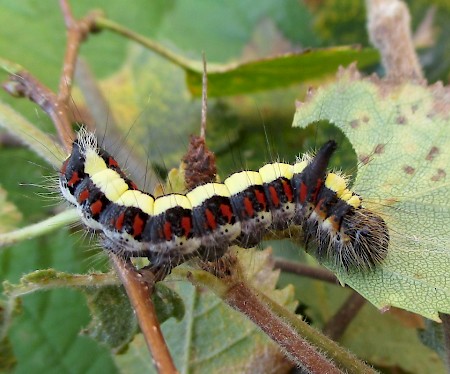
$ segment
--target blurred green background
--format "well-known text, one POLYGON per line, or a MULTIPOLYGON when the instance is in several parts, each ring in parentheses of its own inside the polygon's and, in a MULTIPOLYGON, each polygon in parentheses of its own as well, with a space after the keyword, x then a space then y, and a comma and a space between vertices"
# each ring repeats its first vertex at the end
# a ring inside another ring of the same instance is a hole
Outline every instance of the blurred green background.
MULTIPOLYGON (((203 50, 209 64, 242 62, 305 49, 357 44, 369 47, 365 24, 364 2, 356 0, 300 1, 293 0, 223 1, 139 0, 126 4, 122 0, 71 1, 74 12, 79 18, 92 9, 102 9, 109 18, 137 32, 152 38, 176 53, 194 60, 200 60, 203 50)), ((85 87, 74 90, 74 115, 85 119, 85 109, 93 111, 105 101, 107 111, 94 117, 101 135, 117 130, 121 135, 110 151, 128 149, 123 160, 141 187, 150 188, 159 181, 157 177, 147 177, 147 166, 152 165, 162 179, 169 168, 177 166, 186 149, 189 134, 198 133, 200 125, 200 100, 191 96, 183 69, 119 36, 107 31, 89 37, 81 49, 81 55, 88 65, 81 74, 89 82, 86 74, 91 71, 93 79, 102 90, 103 97, 84 103, 85 87), (128 163, 126 158, 132 151, 141 164, 128 163)), ((207 143, 217 155, 220 176, 242 168, 256 168, 268 160, 279 159, 292 162, 298 154, 316 147, 331 136, 343 144, 334 162, 350 171, 355 169, 355 158, 344 136, 331 126, 311 126, 305 131, 290 128, 297 100, 303 100, 308 88, 332 79, 331 75, 327 77, 311 77, 302 82, 274 89, 214 98, 209 101, 207 143)), ((120 371, 107 348, 78 332, 89 323, 89 314, 84 296, 75 290, 58 290, 26 296, 10 329, 9 342, 4 341, 0 351, 0 367, 8 368, 13 353, 17 363, 12 369, 15 373, 46 372, 95 373, 120 371)), ((0 56, 23 66, 53 90, 57 89, 65 45, 65 28, 57 1, 3 0, 0 4, 0 56)), ((79 229, 69 229, 0 250, 0 278, 16 284, 22 275, 37 269, 51 268, 73 273, 107 269, 108 263, 101 253, 96 254, 79 229)), ((4 138, 0 150, 0 187, 7 191, 9 200, 23 216, 18 226, 24 226, 54 214, 59 199, 47 199, 45 186, 56 187, 47 177, 55 175, 55 171, 31 152, 4 138)), ((428 79, 448 81, 450 68, 449 25, 450 5, 445 1, 421 1, 409 2, 413 29, 417 30, 426 16, 435 10, 431 39, 421 38, 419 54, 428 79)), ((378 361, 373 347, 360 345, 359 356, 386 364, 386 372, 396 368, 401 372, 435 372, 441 369, 433 352, 425 349, 414 338, 416 325, 407 318, 399 325, 391 315, 376 338, 378 344, 393 337, 393 325, 399 354, 378 361), (407 354, 399 352, 412 345, 407 354)), ((319 327, 345 298, 348 291, 306 280, 300 281, 301 296, 303 312, 319 327)), ((53 133, 52 124, 43 112, 32 103, 12 98, 0 91, 0 98, 45 132, 53 133)), ((365 71, 383 73, 380 65, 372 64, 365 71)), ((374 316, 376 312, 366 305, 364 313, 374 316)), ((8 76, 0 72, 2 82, 8 76)), ((325 67, 329 61, 320 61, 325 67)))

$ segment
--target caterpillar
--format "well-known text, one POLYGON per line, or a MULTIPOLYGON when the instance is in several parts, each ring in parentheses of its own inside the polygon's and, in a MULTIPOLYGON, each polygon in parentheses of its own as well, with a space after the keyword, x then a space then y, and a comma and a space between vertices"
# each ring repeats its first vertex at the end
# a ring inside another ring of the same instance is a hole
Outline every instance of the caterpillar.
POLYGON ((361 197, 350 190, 346 178, 340 174, 327 171, 329 161, 337 147, 336 141, 331 140, 324 144, 314 156, 305 154, 293 164, 277 162, 264 165, 257 171, 242 171, 232 174, 221 183, 208 183, 196 187, 185 194, 169 194, 155 198, 150 194, 142 191, 127 177, 113 157, 99 146, 94 134, 81 128, 73 145, 72 151, 61 167, 59 182, 62 195, 70 203, 76 206, 85 225, 89 228, 103 233, 108 248, 125 257, 148 257, 153 267, 174 266, 193 257, 199 257, 205 260, 214 260, 224 255, 230 245, 236 244, 244 248, 253 247, 261 241, 268 229, 282 230, 292 225, 300 225, 304 232, 306 242, 314 244, 318 258, 330 261, 336 266, 347 271, 354 268, 369 270, 382 262, 387 254, 389 243, 389 231, 383 219, 363 206, 361 197))

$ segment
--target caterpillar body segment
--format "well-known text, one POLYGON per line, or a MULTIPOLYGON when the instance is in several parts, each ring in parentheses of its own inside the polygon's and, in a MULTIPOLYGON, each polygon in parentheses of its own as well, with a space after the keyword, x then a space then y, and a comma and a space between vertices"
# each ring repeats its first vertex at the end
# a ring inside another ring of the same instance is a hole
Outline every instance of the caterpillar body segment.
POLYGON ((111 155, 97 146, 96 136, 82 130, 73 144, 72 152, 60 170, 60 186, 63 196, 78 208, 83 222, 90 228, 104 233, 106 247, 126 257, 147 256, 155 267, 173 266, 196 256, 208 261, 222 257, 230 245, 237 244, 243 247, 252 247, 259 243, 268 229, 284 229, 293 224, 302 225, 307 243, 314 243, 319 257, 335 263, 345 270, 352 268, 370 268, 382 262, 386 256, 389 243, 388 229, 382 218, 364 208, 360 197, 349 190, 344 177, 327 171, 329 161, 337 146, 334 141, 327 142, 314 157, 305 156, 293 165, 278 162, 265 165, 257 171, 243 171, 232 174, 221 183, 210 183, 196 187, 186 194, 170 194, 156 198, 140 190, 125 174, 111 155))
POLYGON ((194 235, 201 238, 201 248, 203 248, 206 260, 211 260, 222 256, 228 248, 230 244, 235 241, 242 231, 240 222, 234 213, 231 203, 231 195, 226 185, 217 183, 211 183, 199 186, 190 191, 186 195, 192 204, 192 213, 194 228, 194 235))
POLYGON ((282 163, 271 163, 273 164, 268 164, 259 169, 259 173, 263 181, 264 194, 266 195, 272 219, 271 227, 276 230, 282 230, 288 228, 294 217, 295 212, 294 191, 291 182, 294 173, 294 169, 293 165, 282 163))

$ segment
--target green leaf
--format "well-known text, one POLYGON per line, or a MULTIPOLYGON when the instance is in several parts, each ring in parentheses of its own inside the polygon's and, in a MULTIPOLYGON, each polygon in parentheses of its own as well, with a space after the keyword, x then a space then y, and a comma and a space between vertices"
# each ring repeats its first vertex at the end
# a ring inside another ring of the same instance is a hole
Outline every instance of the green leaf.
POLYGON ((449 186, 446 175, 450 175, 450 138, 448 134, 448 105, 445 101, 444 89, 438 85, 430 87, 407 83, 397 86, 381 81, 360 78, 352 67, 335 82, 312 93, 306 103, 299 104, 294 120, 294 126, 306 127, 310 123, 323 120, 331 121, 346 134, 353 146, 360 162, 357 176, 353 187, 354 191, 363 197, 364 204, 382 217, 388 225, 390 237, 389 254, 384 264, 371 272, 357 271, 339 274, 341 281, 351 286, 379 308, 387 308, 392 305, 412 311, 438 321, 438 312, 450 313, 450 237, 448 229, 450 222, 449 186))
MULTIPOLYGON (((408 321, 408 317, 389 312, 383 315, 370 305, 365 305, 352 322, 351 328, 346 331, 340 340, 342 344, 364 360, 379 368, 400 368, 407 373, 446 373, 445 365, 436 352, 422 344, 419 338, 417 326, 408 321)), ((410 319, 421 319, 417 316, 411 315, 410 319)), ((407 311, 402 313, 406 315, 407 311)))
MULTIPOLYGON (((45 270, 31 273, 23 278, 23 282, 17 287, 7 287, 7 290, 16 296, 26 293, 23 297, 5 300, 11 302, 19 299, 21 303, 20 314, 16 312, 14 305, 10 307, 8 315, 14 318, 8 322, 10 340, 17 362, 15 373, 38 372, 60 373, 70 371, 74 373, 96 372, 103 369, 114 374, 115 368, 110 357, 110 351, 88 338, 79 336, 80 330, 87 325, 90 319, 85 298, 79 291, 67 289, 54 289, 44 292, 28 293, 38 289, 44 290, 62 286, 72 282, 79 284, 82 279, 85 286, 90 275, 77 276, 69 273, 85 273, 93 266, 91 249, 88 254, 79 236, 62 229, 47 237, 40 237, 30 241, 26 241, 0 251, 0 263, 2 279, 17 284, 22 274, 37 269, 45 269, 51 266, 58 270, 45 270)), ((100 258, 97 253, 96 266, 100 265, 100 258)), ((94 279, 95 284, 101 284, 102 281, 94 279)))
POLYGON ((181 320, 185 313, 185 309, 183 301, 181 297, 173 290, 160 282, 156 284, 155 291, 152 295, 152 299, 154 304, 157 315, 158 320, 161 324, 173 316, 177 320, 181 320))
POLYGON ((84 290, 92 318, 90 323, 83 331, 83 333, 100 342, 107 345, 114 351, 119 351, 127 344, 131 341, 138 330, 138 325, 132 308, 123 287, 113 286, 108 286, 104 287, 91 287, 84 290))
MULTIPOLYGON (((208 69, 208 96, 213 97, 218 97, 248 93, 258 91, 290 86, 297 83, 308 82, 322 78, 335 72, 339 66, 344 65, 357 61, 360 68, 375 64, 378 60, 378 52, 372 49, 359 50, 355 48, 345 47, 311 50, 296 54, 287 54, 280 56, 263 59, 245 63, 219 66, 211 65, 208 69)), ((191 93, 195 96, 201 96, 202 78, 202 73, 200 69, 187 69, 187 83, 191 93)))
MULTIPOLYGON (((277 346, 252 323, 239 313, 233 310, 214 295, 203 289, 196 288, 186 282, 177 282, 173 287, 183 299, 186 309, 186 314, 182 321, 170 319, 162 325, 163 333, 175 362, 177 369, 181 372, 207 373, 216 372, 243 372, 252 368, 257 371, 278 373, 287 372, 291 367, 277 346)), ((293 292, 292 287, 287 287, 283 290, 274 290, 275 285, 278 279, 278 271, 273 272, 270 260, 270 251, 258 252, 243 249, 240 262, 244 261, 243 265, 254 286, 259 285, 259 289, 291 310, 295 309, 296 303, 293 299, 293 292)), ((130 373, 139 373, 144 370, 155 371, 149 365, 150 357, 146 347, 141 337, 137 336, 125 354, 116 356, 116 362, 119 368, 130 373)))

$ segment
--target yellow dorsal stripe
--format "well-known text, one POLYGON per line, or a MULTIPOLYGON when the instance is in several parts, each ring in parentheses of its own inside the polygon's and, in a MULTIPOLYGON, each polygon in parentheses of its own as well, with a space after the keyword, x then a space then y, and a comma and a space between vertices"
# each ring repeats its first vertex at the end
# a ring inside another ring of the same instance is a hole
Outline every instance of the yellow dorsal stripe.
POLYGON ((192 209, 189 199, 185 195, 177 194, 169 194, 156 198, 154 204, 154 214, 155 216, 164 212, 169 209, 174 207, 179 206, 185 209, 192 209))
POLYGON ((95 149, 88 149, 86 150, 85 159, 85 171, 88 175, 92 176, 108 168, 105 162, 98 154, 95 149))
POLYGON ((116 203, 120 205, 126 206, 130 206, 135 207, 141 209, 145 213, 149 215, 154 215, 154 199, 152 196, 137 190, 127 190, 117 199, 116 203))
POLYGON ((128 186, 125 182, 120 176, 117 172, 111 169, 106 169, 96 173, 91 176, 92 180, 95 184, 105 195, 108 200, 115 202, 119 199, 124 192, 128 190, 128 186))
POLYGON ((281 177, 288 178, 286 179, 291 179, 293 175, 293 167, 291 164, 281 163, 273 163, 265 165, 259 169, 259 173, 263 182, 265 183, 269 183, 281 177))
POLYGON ((249 187, 255 185, 262 185, 263 182, 259 173, 254 171, 244 171, 235 173, 230 176, 226 179, 225 179, 224 183, 228 189, 231 195, 235 195, 243 191, 249 187))
POLYGON ((207 199, 217 195, 218 196, 231 197, 230 192, 226 185, 218 183, 207 183, 209 184, 202 185, 195 188, 189 192, 186 195, 190 202, 193 208, 201 205, 207 199))

